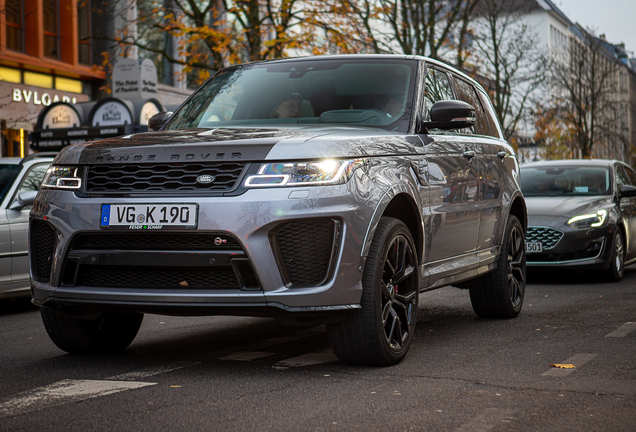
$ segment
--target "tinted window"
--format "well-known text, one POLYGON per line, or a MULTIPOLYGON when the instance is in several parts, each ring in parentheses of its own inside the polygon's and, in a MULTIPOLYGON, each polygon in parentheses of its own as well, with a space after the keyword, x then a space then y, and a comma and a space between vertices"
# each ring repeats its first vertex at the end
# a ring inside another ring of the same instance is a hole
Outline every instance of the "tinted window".
POLYGON ((44 176, 50 164, 39 164, 34 166, 26 177, 21 184, 18 192, 33 191, 38 191, 41 185, 44 176))
POLYGON ((630 180, 630 184, 634 186, 636 186, 636 174, 632 169, 624 167, 625 170, 630 180))
POLYGON ((573 166, 545 166, 543 167, 521 167, 521 190, 525 196, 544 196, 567 195, 608 195, 610 184, 609 170, 605 167, 573 166))
POLYGON ((0 202, 4 199, 11 186, 15 180, 22 168, 20 165, 0 165, 0 202))
POLYGON ((499 125, 495 111, 489 98, 486 94, 478 90, 477 93, 480 96, 482 104, 485 109, 486 119, 488 123, 490 132, 489 135, 494 136, 492 137, 503 139, 503 134, 499 125))
POLYGON ((301 61, 255 64, 222 71, 195 93, 173 117, 166 129, 211 128, 226 126, 242 126, 325 123, 354 124, 382 127, 391 130, 407 131, 410 122, 411 104, 417 62, 412 61, 309 60, 301 61))
POLYGON ((487 119, 484 110, 473 86, 467 82, 454 77, 454 80, 458 99, 468 103, 475 108, 476 116, 476 123, 473 132, 482 135, 490 135, 487 119))
POLYGON ((617 165, 616 168, 616 175, 618 188, 620 189, 621 186, 626 185, 630 185, 631 181, 628 174, 627 175, 627 171, 623 166, 617 165))
POLYGON ((430 109, 435 102, 443 100, 452 100, 454 99, 447 73, 432 68, 428 68, 425 86, 424 97, 427 120, 430 121, 430 114, 429 116, 430 109))

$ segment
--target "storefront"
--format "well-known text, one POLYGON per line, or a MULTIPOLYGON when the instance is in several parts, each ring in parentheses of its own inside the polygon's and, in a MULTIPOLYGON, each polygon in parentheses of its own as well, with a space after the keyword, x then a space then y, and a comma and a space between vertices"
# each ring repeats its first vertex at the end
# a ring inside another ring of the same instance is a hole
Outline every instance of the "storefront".
POLYGON ((1 157, 24 157, 33 151, 29 149, 28 134, 34 130, 38 115, 42 109, 56 102, 63 101, 72 104, 89 101, 89 95, 82 94, 83 83, 79 80, 5 67, 0 67, 0 113, 1 157))

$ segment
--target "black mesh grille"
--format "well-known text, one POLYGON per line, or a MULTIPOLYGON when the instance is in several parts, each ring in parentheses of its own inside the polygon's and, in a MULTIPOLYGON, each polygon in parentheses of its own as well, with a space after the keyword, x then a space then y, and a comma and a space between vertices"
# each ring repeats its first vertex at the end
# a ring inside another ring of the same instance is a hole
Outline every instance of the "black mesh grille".
POLYGON ((322 219, 316 220, 286 223, 276 234, 276 240, 283 262, 293 286, 313 286, 321 284, 328 276, 329 267, 333 253, 336 223, 332 220, 322 219))
POLYGON ((210 251, 231 249, 236 250, 242 249, 235 239, 221 233, 172 233, 151 232, 147 233, 99 233, 81 234, 76 237, 70 249, 108 249, 131 250, 206 250, 210 251), (218 245, 214 242, 217 238, 222 240, 217 241, 218 245))
POLYGON ((39 220, 33 220, 31 223, 30 248, 32 264, 34 265, 34 275, 35 279, 41 282, 50 282, 50 278, 52 258, 54 254, 55 246, 55 230, 49 223, 39 220))
POLYGON ((525 242, 542 242, 542 249, 550 249, 554 247, 563 236, 563 232, 555 229, 542 227, 528 227, 525 242))
POLYGON ((233 189, 240 177, 245 164, 241 163, 220 162, 214 163, 151 164, 116 164, 92 165, 87 167, 87 180, 86 191, 91 192, 134 192, 157 191, 196 191, 225 192, 233 189), (198 183, 197 178, 202 175, 214 177, 212 183, 198 183))
POLYGON ((197 269, 142 267, 119 267, 115 268, 98 266, 82 266, 77 283, 81 286, 104 287, 120 287, 166 289, 239 289, 239 283, 231 267, 222 267, 211 269, 197 269))

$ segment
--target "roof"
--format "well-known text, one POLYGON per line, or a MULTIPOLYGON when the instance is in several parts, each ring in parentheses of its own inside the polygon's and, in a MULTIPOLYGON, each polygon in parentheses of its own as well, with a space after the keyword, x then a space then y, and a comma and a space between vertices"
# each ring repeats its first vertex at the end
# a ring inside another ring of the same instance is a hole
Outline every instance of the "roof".
POLYGON ((598 159, 566 159, 560 160, 541 161, 526 163, 521 165, 521 168, 531 167, 556 166, 580 166, 584 165, 593 166, 609 166, 613 165, 617 163, 624 163, 618 160, 598 159))

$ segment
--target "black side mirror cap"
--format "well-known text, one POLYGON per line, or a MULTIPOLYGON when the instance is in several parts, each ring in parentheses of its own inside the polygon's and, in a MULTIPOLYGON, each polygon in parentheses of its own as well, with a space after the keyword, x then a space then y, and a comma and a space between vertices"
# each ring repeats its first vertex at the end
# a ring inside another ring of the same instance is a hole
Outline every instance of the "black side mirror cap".
POLYGON ((636 195, 636 186, 628 185, 623 185, 620 190, 619 194, 619 198, 635 197, 636 195))
POLYGON ((174 112, 168 111, 164 111, 159 113, 158 113, 151 117, 148 121, 148 126, 149 130, 154 131, 159 131, 170 118, 174 112))
POLYGON ((24 191, 20 192, 15 200, 8 209, 15 210, 20 210, 26 207, 30 207, 34 204, 38 191, 24 191))
POLYGON ((475 110, 473 106, 465 102, 457 100, 446 100, 437 102, 430 108, 430 117, 431 121, 426 121, 422 122, 422 126, 427 129, 438 129, 447 130, 467 128, 475 125, 476 121, 476 117, 475 110))

